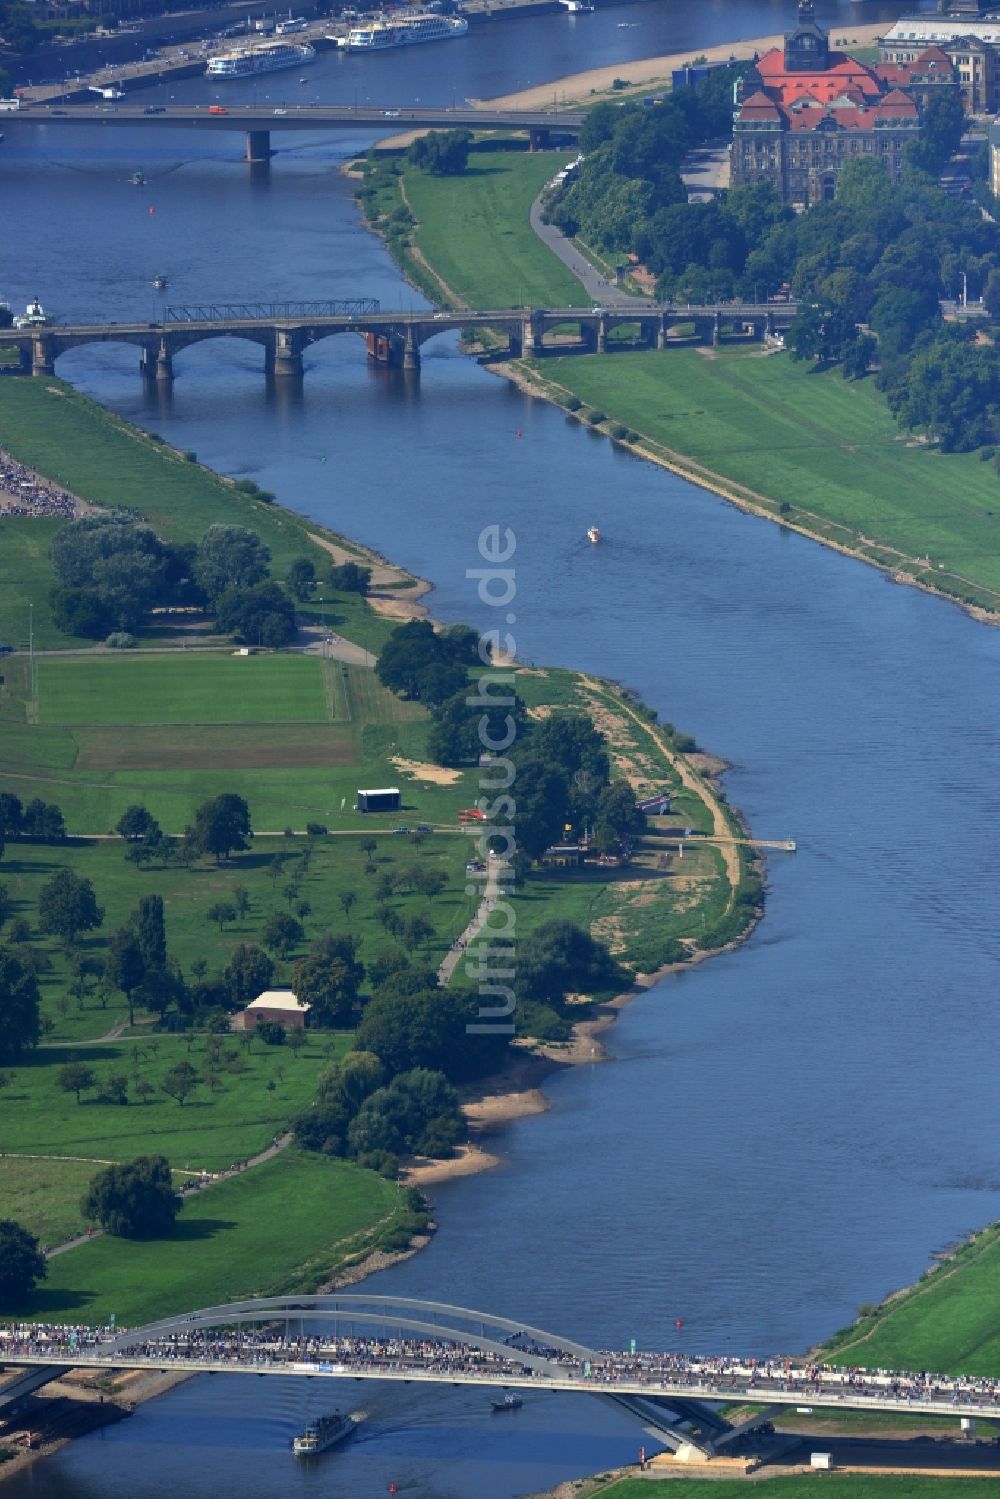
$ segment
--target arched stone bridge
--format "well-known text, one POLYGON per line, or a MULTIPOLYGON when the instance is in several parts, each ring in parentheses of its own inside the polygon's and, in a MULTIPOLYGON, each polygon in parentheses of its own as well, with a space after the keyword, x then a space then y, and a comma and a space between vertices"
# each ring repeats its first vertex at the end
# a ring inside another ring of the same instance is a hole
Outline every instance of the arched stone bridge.
POLYGON ((1000 1412, 1000 1382, 977 1377, 899 1373, 796 1362, 635 1351, 599 1350, 516 1320, 445 1303, 354 1293, 256 1298, 186 1313, 127 1331, 27 1324, 0 1327, 0 1360, 24 1370, 0 1388, 0 1409, 10 1407, 69 1367, 170 1369, 180 1371, 481 1386, 489 1393, 507 1389, 600 1395, 628 1409, 684 1460, 703 1461, 720 1452, 742 1432, 766 1420, 759 1412, 734 1427, 714 1408, 722 1402, 768 1407, 801 1405, 950 1417, 995 1416, 1000 1412))
POLYGON ((608 352, 610 332, 621 327, 636 328, 638 345, 661 349, 693 339, 717 344, 727 338, 746 340, 787 328, 797 313, 796 304, 734 304, 621 308, 572 307, 551 309, 518 307, 440 312, 383 311, 374 303, 368 311, 326 313, 287 311, 279 315, 228 315, 176 318, 168 314, 163 322, 87 324, 0 330, 0 343, 18 348, 22 372, 51 376, 62 353, 91 344, 123 343, 139 347, 142 375, 162 382, 173 379, 175 355, 196 344, 221 338, 242 338, 263 347, 265 373, 279 377, 302 376, 304 352, 323 339, 347 332, 365 338, 369 358, 377 364, 418 370, 421 346, 437 335, 454 330, 485 330, 506 339, 510 357, 558 352, 608 352))

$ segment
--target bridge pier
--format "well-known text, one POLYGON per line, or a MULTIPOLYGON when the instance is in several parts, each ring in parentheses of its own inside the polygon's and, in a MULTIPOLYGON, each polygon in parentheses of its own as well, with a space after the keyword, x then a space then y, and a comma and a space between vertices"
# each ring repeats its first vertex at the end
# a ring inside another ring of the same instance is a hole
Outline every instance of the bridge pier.
POLYGON ((31 372, 33 376, 50 376, 54 374, 54 351, 51 337, 41 336, 34 339, 32 343, 31 354, 31 372))
POLYGON ((533 152, 546 149, 549 143, 550 133, 547 128, 536 128, 529 129, 529 151, 533 152))
POLYGON ((512 328, 508 333, 508 353, 510 358, 521 358, 523 351, 523 344, 522 335, 516 330, 512 328))
POLYGON ((607 321, 603 316, 598 320, 596 332, 596 353, 603 354, 607 353, 608 341, 608 328, 607 321))
POLYGON ((522 322, 521 333, 521 345, 524 355, 530 357, 541 357, 544 352, 544 324, 542 318, 536 314, 532 314, 522 322))
POLYGON ((270 131, 257 129, 246 132, 245 141, 246 139, 245 159, 248 163, 253 164, 269 162, 272 154, 270 144, 270 131))
POLYGON ((303 374, 303 361, 298 339, 293 331, 280 328, 276 330, 273 354, 268 362, 267 372, 277 377, 288 378, 301 378, 303 374))
POLYGON ((722 321, 721 314, 717 312, 713 315, 711 341, 713 347, 717 348, 721 341, 722 321))
POLYGON ((157 346, 143 345, 140 356, 140 372, 144 379, 165 383, 171 382, 174 378, 172 355, 166 340, 162 338, 157 346))
POLYGON ((666 349, 668 345, 668 332, 669 326, 666 317, 661 315, 656 327, 655 338, 655 346, 657 350, 661 351, 666 349))
POLYGON ((23 344, 18 347, 18 355, 20 372, 26 375, 32 373, 32 352, 30 348, 23 344))
POLYGON ((419 371, 421 362, 420 346, 415 325, 411 324, 407 327, 403 349, 402 369, 412 371, 419 371))

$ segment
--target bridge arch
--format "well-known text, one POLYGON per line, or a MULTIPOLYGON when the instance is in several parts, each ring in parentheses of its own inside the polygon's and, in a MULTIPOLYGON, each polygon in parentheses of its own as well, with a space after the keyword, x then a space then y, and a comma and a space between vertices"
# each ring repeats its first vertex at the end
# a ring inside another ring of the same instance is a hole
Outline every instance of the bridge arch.
POLYGON ((514 1340, 521 1338, 541 1349, 582 1359, 594 1357, 594 1351, 583 1344, 515 1320, 446 1303, 430 1302, 418 1299, 352 1293, 261 1298, 215 1306, 164 1319, 119 1335, 110 1346, 117 1352, 141 1342, 224 1326, 298 1320, 419 1332, 423 1337, 472 1346, 527 1362, 530 1367, 551 1368, 554 1360, 518 1347, 514 1340))

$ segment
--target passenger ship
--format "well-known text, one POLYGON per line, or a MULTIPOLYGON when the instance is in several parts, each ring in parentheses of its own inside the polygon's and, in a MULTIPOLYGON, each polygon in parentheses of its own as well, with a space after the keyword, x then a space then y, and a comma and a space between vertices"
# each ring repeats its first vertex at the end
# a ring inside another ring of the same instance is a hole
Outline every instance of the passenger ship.
POLYGON ((429 13, 414 13, 395 17, 382 17, 372 22, 353 27, 346 37, 338 38, 338 44, 350 51, 371 51, 455 38, 467 34, 468 21, 460 17, 452 17, 429 13))
POLYGON ((211 58, 207 64, 206 75, 215 78, 242 78, 301 65, 314 60, 316 55, 315 49, 309 44, 302 42, 277 41, 236 48, 211 58))

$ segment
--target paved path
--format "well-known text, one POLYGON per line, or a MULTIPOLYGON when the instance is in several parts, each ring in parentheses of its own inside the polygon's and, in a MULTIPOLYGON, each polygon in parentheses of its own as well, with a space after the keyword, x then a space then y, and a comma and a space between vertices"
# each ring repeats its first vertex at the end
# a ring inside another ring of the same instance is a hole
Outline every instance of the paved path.
POLYGON ((651 304, 649 299, 629 294, 608 281, 599 270, 589 263, 572 241, 553 225, 544 223, 542 219, 542 193, 536 198, 530 208, 530 226, 542 241, 580 281, 593 304, 613 309, 639 307, 649 311, 651 304))
POLYGON ((487 924, 489 917, 500 891, 500 881, 507 867, 505 863, 491 856, 488 861, 487 876, 481 901, 472 919, 444 959, 438 969, 438 981, 441 986, 447 985, 467 946, 471 944, 487 924))

